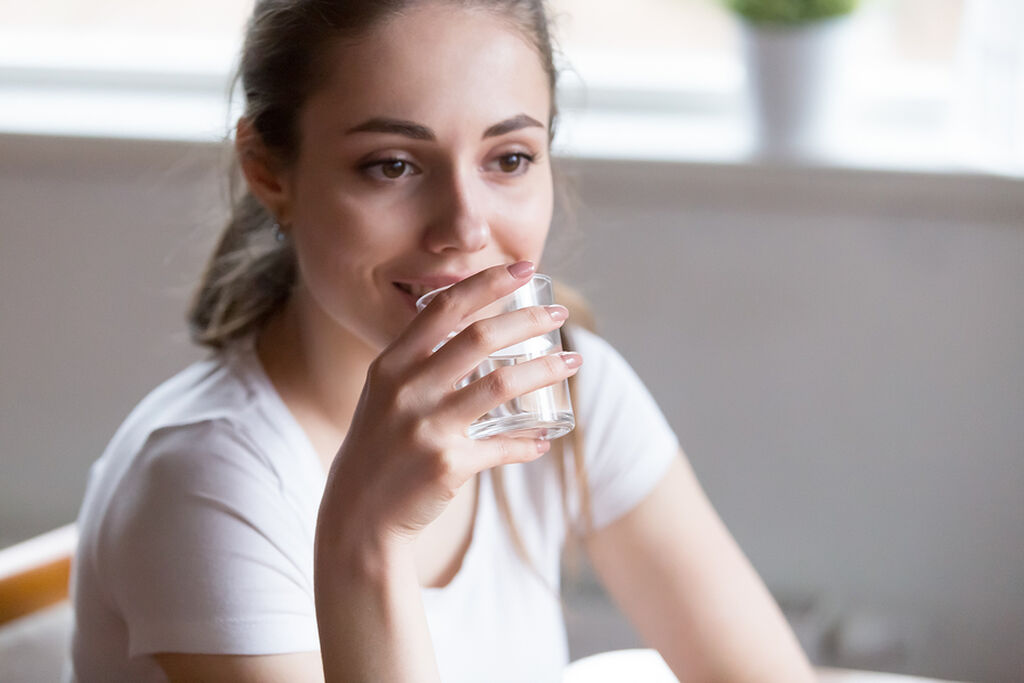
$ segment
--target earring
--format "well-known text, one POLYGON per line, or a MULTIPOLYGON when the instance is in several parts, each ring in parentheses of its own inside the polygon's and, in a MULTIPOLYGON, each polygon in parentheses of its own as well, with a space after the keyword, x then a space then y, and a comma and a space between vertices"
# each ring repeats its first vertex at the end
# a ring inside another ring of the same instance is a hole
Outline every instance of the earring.
POLYGON ((285 241, 287 237, 285 232, 277 221, 274 221, 272 228, 272 232, 275 240, 280 243, 285 241))

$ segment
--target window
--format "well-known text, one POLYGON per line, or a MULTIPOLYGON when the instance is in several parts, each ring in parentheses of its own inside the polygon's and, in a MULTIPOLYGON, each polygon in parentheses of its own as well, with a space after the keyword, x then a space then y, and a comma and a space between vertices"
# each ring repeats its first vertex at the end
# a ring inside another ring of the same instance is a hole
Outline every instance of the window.
MULTIPOLYGON (((620 10, 621 3, 602 2, 609 10, 598 13, 595 0, 559 0, 563 46, 583 85, 578 101, 569 94, 571 104, 588 105, 595 111, 575 121, 575 136, 608 140, 602 129, 615 125, 611 112, 647 110, 649 114, 641 128, 661 140, 650 145, 682 145, 694 155, 718 158, 742 154, 745 144, 736 134, 744 127, 742 40, 736 19, 717 0, 637 0, 629 13, 620 10), (688 113, 688 125, 668 123, 682 111, 688 113)), ((963 0, 864 0, 853 19, 847 88, 850 92, 843 130, 847 148, 839 152, 850 160, 868 164, 944 166, 948 163, 948 147, 934 142, 947 131, 956 74, 956 59, 963 0)))
MULTIPOLYGON (((226 128, 224 87, 252 0, 180 0, 172 5, 131 0, 45 0, 39 3, 0 0, 0 12, 6 18, 0 36, 0 98, 5 110, 13 97, 52 109, 54 115, 2 114, 0 128, 52 126, 66 133, 87 119, 98 123, 113 102, 118 113, 107 127, 123 134, 158 135, 160 126, 169 126, 167 135, 212 135, 226 128), (89 88, 113 98, 104 105, 74 107, 80 121, 61 124, 58 109, 69 106, 56 91, 81 93, 89 88), (138 123, 140 102, 171 95, 170 114, 146 127, 138 123)), ((690 158, 728 158, 741 153, 736 132, 743 122, 743 69, 737 23, 718 0, 634 0, 627 5, 613 0, 552 0, 557 35, 569 67, 562 82, 563 146, 572 153, 662 155, 690 158), (606 130, 639 115, 653 127, 674 126, 669 147, 637 138, 615 140, 606 130)), ((988 29, 974 29, 974 51, 979 52, 994 23, 1009 23, 1024 31, 1017 0, 863 0, 857 12, 853 89, 857 97, 849 115, 879 154, 905 158, 911 164, 947 147, 936 143, 936 136, 967 109, 962 85, 965 41, 965 16, 980 13, 976 6, 999 7, 1016 17, 987 18, 988 29)), ((1014 150, 1014 161, 1003 166, 1024 172, 1024 143, 988 143, 991 149, 1014 150)), ((1003 136, 1019 136, 1024 103, 1011 104, 1003 136)), ((1023 56, 1001 76, 1009 90, 1024 84, 1023 56)), ((987 61, 974 69, 991 73, 987 61)), ((872 148, 858 141, 856 149, 872 148)))

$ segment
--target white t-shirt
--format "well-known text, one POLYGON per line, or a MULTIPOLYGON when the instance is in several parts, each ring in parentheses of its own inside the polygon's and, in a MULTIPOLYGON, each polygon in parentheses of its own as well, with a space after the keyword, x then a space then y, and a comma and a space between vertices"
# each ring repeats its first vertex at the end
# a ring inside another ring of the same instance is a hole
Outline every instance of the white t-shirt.
MULTIPOLYGON (((128 417, 92 470, 79 519, 80 542, 73 569, 72 595, 75 611, 70 681, 165 681, 163 672, 150 655, 161 652, 220 654, 269 654, 319 650, 313 587, 314 526, 326 476, 313 447, 266 377, 250 343, 192 365, 153 391, 128 417)), ((558 682, 569 657, 559 597, 559 564, 566 525, 558 470, 546 456, 533 463, 504 467, 504 482, 517 529, 543 582, 518 556, 495 501, 492 475, 481 475, 472 539, 459 571, 447 587, 422 589, 421 593, 443 682, 558 682)), ((583 431, 595 529, 626 513, 651 491, 678 452, 678 441, 651 397, 625 361, 602 339, 577 329, 572 340, 586 362, 578 374, 577 422, 583 431)))

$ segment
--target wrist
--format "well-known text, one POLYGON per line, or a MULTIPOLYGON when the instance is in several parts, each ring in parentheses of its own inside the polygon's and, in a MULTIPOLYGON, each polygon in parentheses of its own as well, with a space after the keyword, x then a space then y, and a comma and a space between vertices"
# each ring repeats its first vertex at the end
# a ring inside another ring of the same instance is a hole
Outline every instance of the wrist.
POLYGON ((345 521, 335 519, 321 511, 317 523, 314 545, 314 559, 316 572, 326 571, 335 576, 371 582, 386 581, 408 567, 414 567, 414 558, 412 544, 356 515, 347 516, 345 521))

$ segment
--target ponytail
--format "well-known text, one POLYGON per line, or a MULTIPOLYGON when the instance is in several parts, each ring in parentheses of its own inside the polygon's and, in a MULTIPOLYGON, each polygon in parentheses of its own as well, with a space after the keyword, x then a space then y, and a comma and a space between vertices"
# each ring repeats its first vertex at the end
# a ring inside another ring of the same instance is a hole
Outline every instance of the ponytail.
POLYGON ((191 337, 195 343, 217 349, 221 349, 259 329, 286 301, 295 283, 297 269, 294 251, 290 242, 276 240, 273 235, 273 218, 248 191, 233 203, 231 217, 207 265, 187 315, 191 337))

